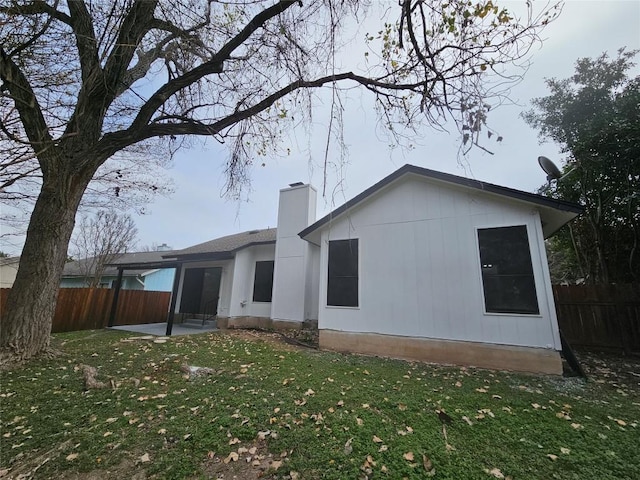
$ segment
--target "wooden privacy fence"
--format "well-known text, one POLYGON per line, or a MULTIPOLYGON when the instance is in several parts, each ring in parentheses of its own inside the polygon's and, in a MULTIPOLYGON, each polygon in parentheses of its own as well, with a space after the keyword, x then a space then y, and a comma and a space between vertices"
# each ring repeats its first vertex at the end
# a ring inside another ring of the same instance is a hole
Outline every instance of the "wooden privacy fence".
POLYGON ((553 288, 559 325, 567 341, 573 346, 582 346, 620 350, 626 353, 640 353, 640 285, 576 285, 566 286, 554 285, 553 288))
MULTIPOLYGON (((88 288, 59 288, 57 307, 52 327, 52 333, 104 328, 107 326, 114 293, 114 289, 88 288)), ((134 290, 121 290, 119 294, 118 308, 116 312, 115 325, 127 325, 166 322, 171 293, 165 292, 134 290)), ((0 289, 0 314, 3 314, 9 289, 0 289)))

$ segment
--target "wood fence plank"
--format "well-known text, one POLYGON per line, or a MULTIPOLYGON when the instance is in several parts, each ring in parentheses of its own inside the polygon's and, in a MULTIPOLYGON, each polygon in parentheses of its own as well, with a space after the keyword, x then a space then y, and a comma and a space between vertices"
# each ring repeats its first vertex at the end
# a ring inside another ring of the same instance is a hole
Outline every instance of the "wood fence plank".
POLYGON ((559 325, 568 342, 572 345, 621 350, 626 353, 640 353, 640 285, 629 285, 580 285, 566 286, 554 285, 553 288, 559 325))
MULTIPOLYGON (((53 333, 106 328, 113 294, 113 289, 65 288, 60 288, 52 328, 53 333)), ((117 312, 115 325, 127 325, 166 322, 171 292, 165 292, 134 290, 122 290, 117 312)), ((10 289, 0 289, 0 316, 4 312, 6 301, 10 289)))

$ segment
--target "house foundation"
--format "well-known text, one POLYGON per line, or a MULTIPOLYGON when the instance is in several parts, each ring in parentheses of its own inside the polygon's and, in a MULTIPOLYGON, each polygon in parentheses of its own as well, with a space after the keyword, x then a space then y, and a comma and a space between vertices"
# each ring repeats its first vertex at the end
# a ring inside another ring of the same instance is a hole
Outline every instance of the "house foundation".
POLYGON ((559 352, 550 349, 479 343, 475 342, 442 340, 367 333, 356 333, 323 329, 319 330, 319 345, 321 349, 388 357, 409 360, 501 370, 506 370, 530 373, 562 375, 562 364, 559 352))
POLYGON ((240 317, 217 317, 217 325, 219 329, 250 328, 256 328, 272 330, 287 330, 307 328, 317 328, 317 321, 314 326, 308 322, 301 322, 281 320, 275 320, 267 317, 247 316, 240 317))

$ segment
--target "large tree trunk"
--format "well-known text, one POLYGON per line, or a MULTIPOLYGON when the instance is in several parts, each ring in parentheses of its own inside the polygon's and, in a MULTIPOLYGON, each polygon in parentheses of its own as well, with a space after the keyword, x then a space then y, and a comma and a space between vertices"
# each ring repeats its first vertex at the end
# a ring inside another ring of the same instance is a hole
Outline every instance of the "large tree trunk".
POLYGON ((77 209, 88 182, 74 175, 58 171, 44 179, 43 186, 32 213, 16 279, 7 299, 6 312, 1 319, 0 338, 0 363, 26 359, 47 351, 49 347, 52 322, 55 311, 61 275, 67 256, 68 245, 74 226, 77 209))

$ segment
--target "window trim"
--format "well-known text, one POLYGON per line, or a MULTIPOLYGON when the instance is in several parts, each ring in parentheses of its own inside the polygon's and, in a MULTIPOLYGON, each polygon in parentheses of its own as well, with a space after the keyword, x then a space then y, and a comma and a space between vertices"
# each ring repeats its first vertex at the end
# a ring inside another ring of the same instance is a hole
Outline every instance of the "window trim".
POLYGON ((253 275, 253 282, 252 287, 251 302, 257 304, 271 304, 273 300, 273 293, 275 270, 275 260, 257 260, 254 262, 253 275), (257 266, 258 263, 265 263, 268 262, 273 265, 271 279, 271 300, 267 301, 259 300, 255 300, 255 294, 257 266))
POLYGON ((335 238, 326 240, 327 251, 326 258, 326 267, 324 270, 326 274, 324 302, 324 307, 328 309, 335 309, 358 310, 361 308, 361 267, 362 251, 360 239, 359 237, 350 237, 346 238, 335 238), (342 241, 352 241, 357 240, 358 249, 357 276, 357 305, 333 305, 329 304, 329 245, 331 242, 342 241))
POLYGON ((483 316, 541 318, 543 317, 543 306, 540 296, 540 286, 538 280, 538 274, 534 265, 532 245, 533 245, 530 230, 531 226, 527 223, 498 223, 494 224, 478 225, 474 226, 475 256, 476 259, 480 302, 482 306, 483 316), (538 313, 493 312, 487 310, 482 269, 482 262, 480 256, 480 241, 478 233, 481 230, 500 228, 507 228, 509 227, 525 227, 529 248, 529 252, 532 268, 532 275, 534 283, 535 293, 538 309, 538 313))

